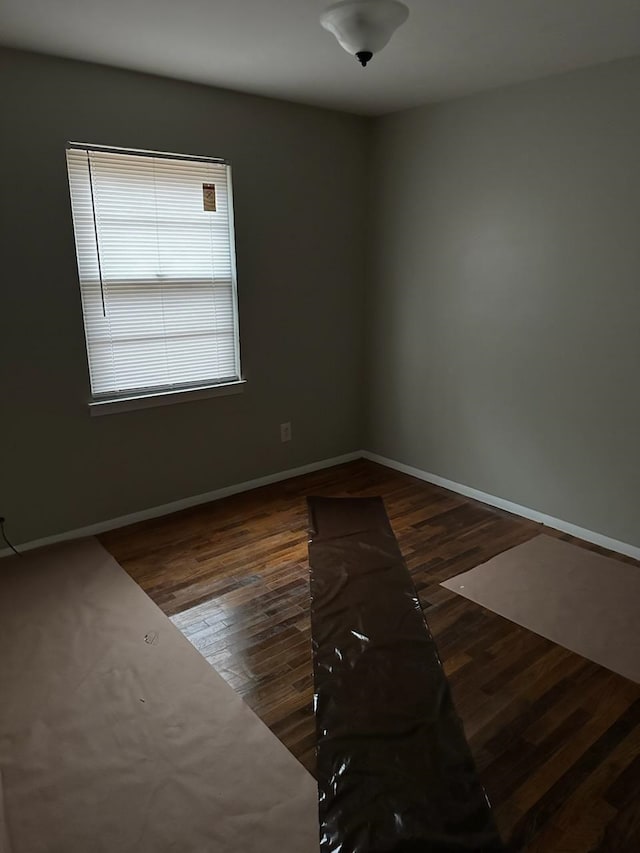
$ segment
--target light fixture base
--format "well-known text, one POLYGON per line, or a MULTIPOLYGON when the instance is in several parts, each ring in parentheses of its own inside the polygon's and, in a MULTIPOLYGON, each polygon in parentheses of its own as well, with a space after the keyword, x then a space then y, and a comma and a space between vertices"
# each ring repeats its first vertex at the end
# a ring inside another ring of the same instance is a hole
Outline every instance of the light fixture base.
POLYGON ((364 50, 362 51, 358 51, 355 55, 358 60, 363 67, 366 67, 367 63, 373 58, 373 52, 364 50))

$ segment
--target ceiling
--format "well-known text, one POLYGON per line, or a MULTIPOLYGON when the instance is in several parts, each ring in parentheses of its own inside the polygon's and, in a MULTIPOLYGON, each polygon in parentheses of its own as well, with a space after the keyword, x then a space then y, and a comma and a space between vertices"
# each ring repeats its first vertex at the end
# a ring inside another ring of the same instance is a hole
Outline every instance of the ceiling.
POLYGON ((406 0, 411 17, 365 70, 319 25, 318 16, 326 4, 317 0, 0 0, 0 42, 12 46, 297 101, 375 115, 640 53, 640 0, 406 0))

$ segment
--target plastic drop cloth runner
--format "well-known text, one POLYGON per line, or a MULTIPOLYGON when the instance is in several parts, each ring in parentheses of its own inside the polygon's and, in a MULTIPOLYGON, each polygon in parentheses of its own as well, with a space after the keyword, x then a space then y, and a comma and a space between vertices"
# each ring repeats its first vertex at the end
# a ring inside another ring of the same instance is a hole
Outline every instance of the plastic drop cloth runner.
POLYGON ((449 687, 415 590, 380 498, 337 499, 312 497, 308 499, 310 526, 310 572, 321 853, 435 853, 441 851, 504 851, 451 698, 449 687))

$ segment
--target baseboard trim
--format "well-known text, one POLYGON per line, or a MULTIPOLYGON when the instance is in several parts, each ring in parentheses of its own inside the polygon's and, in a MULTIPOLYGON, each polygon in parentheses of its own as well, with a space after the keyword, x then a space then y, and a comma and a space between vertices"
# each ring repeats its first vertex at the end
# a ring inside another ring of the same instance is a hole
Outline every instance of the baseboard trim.
MULTIPOLYGON (((629 544, 501 498, 366 450, 360 450, 294 468, 285 470, 204 493, 68 531, 19 544, 18 548, 21 552, 69 540, 95 535, 142 521, 158 517, 305 474, 364 458, 421 480, 563 532, 618 553, 640 560, 640 547, 629 544)), ((0 552, 0 558, 12 555, 10 548, 2 548, 0 552)))
POLYGON ((640 560, 640 547, 629 544, 529 508, 447 479, 442 477, 368 451, 362 451, 361 456, 369 460, 470 498, 536 522, 615 552, 640 560))
MULTIPOLYGON (((342 464, 361 458, 363 454, 360 450, 278 472, 165 504, 103 521, 83 527, 19 544, 17 548, 21 552, 66 541, 95 535, 142 521, 158 517, 199 505, 305 474, 342 464)), ((2 548, 0 552, 0 558, 13 555, 9 548, 2 548)))

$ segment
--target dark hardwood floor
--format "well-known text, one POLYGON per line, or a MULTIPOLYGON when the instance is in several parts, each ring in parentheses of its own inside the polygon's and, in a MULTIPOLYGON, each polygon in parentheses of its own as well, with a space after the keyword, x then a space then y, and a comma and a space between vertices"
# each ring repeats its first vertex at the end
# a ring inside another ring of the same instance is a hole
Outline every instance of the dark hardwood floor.
POLYGON ((454 700, 503 836, 513 850, 541 853, 640 852, 640 686, 635 684, 442 588, 439 583, 539 534, 540 526, 375 464, 360 460, 102 535, 102 543, 284 743, 313 772, 314 735, 308 593, 306 495, 382 495, 398 541, 411 572, 452 687, 454 700))

